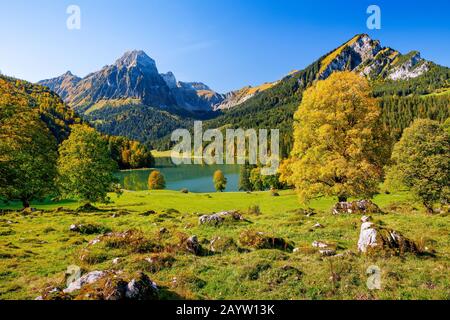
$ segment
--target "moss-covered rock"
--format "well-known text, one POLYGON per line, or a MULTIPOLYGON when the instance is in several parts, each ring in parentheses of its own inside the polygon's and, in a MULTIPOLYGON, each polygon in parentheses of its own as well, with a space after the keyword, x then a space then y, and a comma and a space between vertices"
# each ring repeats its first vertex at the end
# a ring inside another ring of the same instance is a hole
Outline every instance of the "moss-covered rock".
POLYGON ((409 252, 412 253, 420 253, 421 251, 418 245, 413 241, 407 238, 397 231, 391 229, 385 228, 368 221, 369 222, 362 222, 360 236, 358 242, 358 250, 362 253, 378 253, 380 252, 390 254, 401 254, 409 252))
POLYGON ((293 251, 293 243, 286 241, 285 239, 268 235, 262 232, 258 232, 253 230, 246 230, 240 234, 239 241, 241 245, 249 247, 256 249, 276 249, 289 251, 293 251))
POLYGON ((218 236, 213 238, 210 242, 209 250, 214 253, 223 253, 233 251, 237 251, 240 249, 239 248, 237 244, 233 238, 230 237, 226 237, 218 236))
POLYGON ((70 226, 69 231, 74 232, 85 235, 100 234, 102 234, 110 231, 110 229, 101 225, 97 224, 91 224, 74 224, 70 226))

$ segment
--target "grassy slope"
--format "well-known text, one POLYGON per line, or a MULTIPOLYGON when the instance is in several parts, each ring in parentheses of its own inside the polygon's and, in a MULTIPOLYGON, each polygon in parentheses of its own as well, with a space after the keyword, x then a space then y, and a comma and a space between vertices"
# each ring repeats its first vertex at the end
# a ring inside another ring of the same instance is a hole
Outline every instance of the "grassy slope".
MULTIPOLYGON (((88 264, 79 260, 80 252, 94 236, 82 236, 68 232, 69 226, 74 223, 98 223, 119 232, 133 228, 141 230, 151 239, 156 239, 157 231, 164 226, 171 232, 163 241, 167 243, 175 242, 177 233, 196 234, 201 241, 211 240, 214 236, 231 237, 237 241, 241 232, 250 229, 270 233, 294 242, 296 247, 306 248, 297 254, 273 250, 260 250, 240 253, 235 251, 219 255, 199 257, 184 253, 174 253, 175 261, 173 266, 150 275, 152 279, 171 293, 170 297, 217 299, 346 299, 386 298, 391 299, 449 299, 450 277, 448 273, 450 250, 450 218, 439 216, 427 217, 406 193, 379 196, 374 200, 391 213, 377 218, 386 225, 398 230, 413 239, 425 242, 437 250, 437 258, 412 256, 385 258, 372 258, 359 256, 336 259, 321 258, 318 254, 309 250, 314 239, 338 244, 340 252, 349 249, 355 252, 360 225, 358 216, 331 216, 329 211, 334 199, 324 199, 313 202, 310 206, 319 210, 319 214, 310 218, 288 211, 298 208, 297 197, 291 192, 282 192, 281 197, 272 197, 267 193, 184 194, 170 191, 155 192, 128 192, 108 206, 104 206, 105 212, 77 215, 52 212, 38 213, 26 216, 16 213, 7 213, 0 217, 0 299, 26 298, 31 299, 37 296, 44 287, 62 282, 64 272, 69 264, 77 264, 88 270, 100 270, 116 268, 131 272, 144 268, 142 260, 151 254, 128 254, 118 249, 98 250, 89 253, 99 261, 88 264), (259 204, 263 214, 259 216, 245 215, 250 222, 229 223, 220 227, 198 226, 198 213, 207 213, 230 209, 239 209, 246 211, 249 205, 259 204), (367 290, 365 272, 371 264, 381 267, 383 289, 379 291, 367 290), (182 213, 162 217, 157 215, 145 217, 138 214, 151 209, 159 212, 172 207, 182 213), (293 266, 304 274, 298 279, 285 270, 284 266, 293 266), (113 210, 128 210, 129 215, 112 218, 113 210), (312 232, 311 227, 318 221, 326 227, 312 232), (117 266, 113 266, 111 260, 122 256, 122 262, 117 266), (173 277, 177 278, 177 286, 171 286, 173 277), (329 279, 334 274, 335 282, 329 279)), ((76 208, 78 204, 73 201, 62 204, 45 203, 36 205, 39 209, 52 210, 62 205, 67 208, 76 208)))

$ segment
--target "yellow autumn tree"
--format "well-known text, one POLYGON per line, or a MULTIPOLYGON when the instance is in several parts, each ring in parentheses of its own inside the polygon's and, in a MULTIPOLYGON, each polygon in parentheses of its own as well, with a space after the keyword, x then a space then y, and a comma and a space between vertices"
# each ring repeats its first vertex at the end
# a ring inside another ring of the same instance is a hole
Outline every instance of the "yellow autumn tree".
POLYGON ((383 130, 379 120, 381 111, 376 99, 372 97, 372 91, 366 79, 351 72, 339 72, 331 75, 327 80, 319 81, 304 92, 302 102, 294 117, 294 144, 290 158, 285 161, 280 168, 281 180, 295 187, 303 204, 314 198, 322 196, 337 196, 340 201, 346 201, 350 197, 372 197, 378 190, 378 186, 383 177, 383 167, 389 157, 391 144, 383 130))
POLYGON ((148 180, 148 186, 149 190, 162 190, 166 188, 166 182, 163 174, 159 171, 157 171, 155 170, 150 173, 148 180))

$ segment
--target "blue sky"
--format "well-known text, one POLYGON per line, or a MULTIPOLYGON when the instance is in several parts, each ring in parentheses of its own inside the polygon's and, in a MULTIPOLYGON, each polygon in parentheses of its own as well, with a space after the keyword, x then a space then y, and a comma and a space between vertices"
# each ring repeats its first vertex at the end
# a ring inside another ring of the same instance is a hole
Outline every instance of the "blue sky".
POLYGON ((224 92, 247 85, 255 85, 279 79, 293 69, 301 69, 358 33, 367 33, 384 44, 404 52, 420 50, 423 57, 450 67, 450 0, 427 1, 329 0, 131 0, 124 1, 112 0, 16 0, 12 1, 0 0, 0 70, 5 74, 32 81, 53 77, 70 70, 79 76, 83 76, 113 62, 126 51, 132 49, 142 49, 156 61, 160 72, 173 71, 180 81, 203 81, 219 92, 224 92), (367 15, 366 10, 370 4, 378 4, 382 11, 382 30, 368 30, 366 26, 367 15), (67 30, 66 25, 66 9, 71 3, 81 7, 81 30, 67 30))

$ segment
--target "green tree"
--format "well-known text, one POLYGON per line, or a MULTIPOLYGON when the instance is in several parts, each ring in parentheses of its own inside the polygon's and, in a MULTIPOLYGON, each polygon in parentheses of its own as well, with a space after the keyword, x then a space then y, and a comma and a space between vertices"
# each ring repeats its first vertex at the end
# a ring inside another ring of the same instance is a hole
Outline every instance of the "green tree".
POLYGON ((227 182, 227 178, 226 178, 221 170, 217 170, 214 174, 213 178, 214 186, 217 192, 221 192, 225 191, 227 182))
POLYGON ((239 190, 242 191, 251 191, 253 190, 252 185, 250 181, 250 178, 251 166, 247 164, 246 164, 242 166, 241 166, 240 170, 239 183, 239 190))
POLYGON ((261 168, 259 167, 255 167, 257 168, 253 168, 250 172, 250 181, 253 190, 260 191, 264 190, 264 186, 263 177, 261 174, 261 168))
POLYGON ((411 190, 414 194, 423 204, 429 213, 433 213, 433 206, 436 202, 440 201, 447 204, 450 196, 450 134, 436 121, 425 119, 418 119, 410 127, 405 130, 401 139, 395 146, 392 156, 393 165, 388 172, 387 179, 387 186, 398 184, 405 186, 411 190))
POLYGON ((291 185, 295 187, 302 202, 306 202, 315 197, 322 196, 337 196, 340 201, 346 201, 348 197, 372 197, 378 190, 378 186, 383 177, 383 167, 390 152, 390 144, 379 122, 381 110, 376 100, 372 97, 372 93, 367 80, 351 72, 339 72, 331 75, 327 80, 319 81, 304 92, 302 102, 294 118, 294 146, 289 159, 283 163, 280 169, 281 181, 291 185))
POLYGON ((148 181, 148 186, 149 190, 162 190, 166 188, 166 184, 164 176, 160 171, 152 171, 149 176, 148 181))
POLYGON ((55 138, 40 119, 37 113, 27 106, 19 99, 14 101, 14 105, 10 105, 11 100, 7 101, 1 100, 0 107, 0 197, 10 201, 15 200, 20 200, 25 208, 29 208, 31 200, 41 199, 49 195, 54 189, 54 180, 56 172, 57 147, 55 138))
POLYGON ((65 198, 73 198, 88 202, 101 202, 105 203, 109 200, 106 194, 114 189, 114 185, 117 181, 114 176, 117 166, 116 162, 111 159, 107 143, 96 130, 86 125, 74 125, 68 139, 62 143, 59 149, 58 170, 58 184, 61 194, 65 198))

